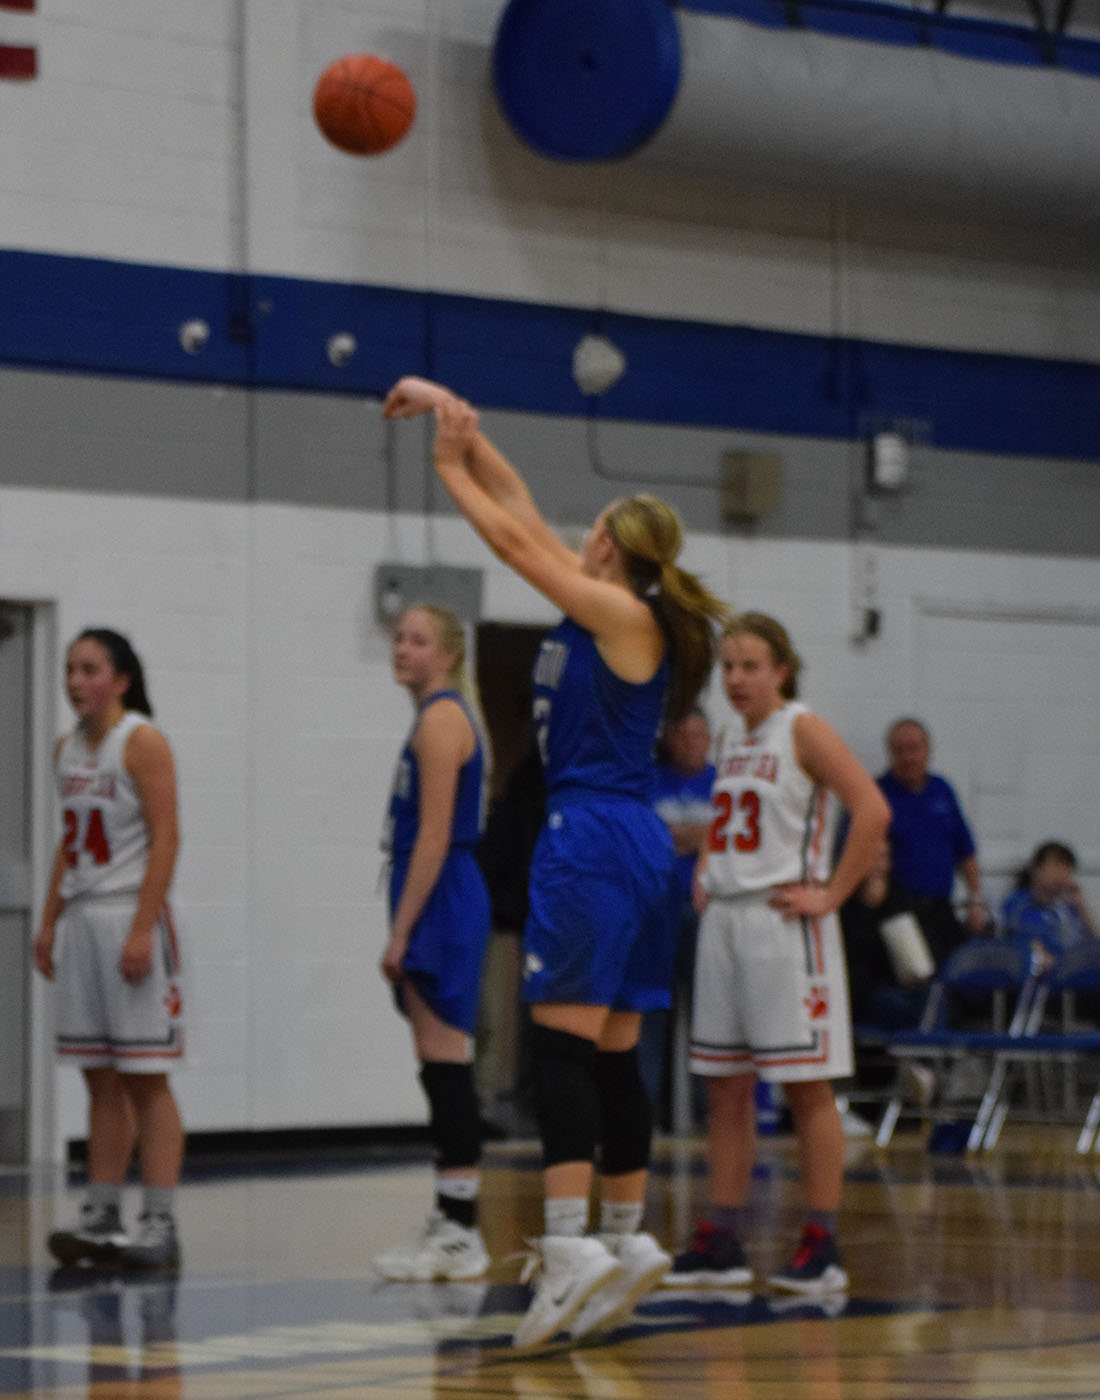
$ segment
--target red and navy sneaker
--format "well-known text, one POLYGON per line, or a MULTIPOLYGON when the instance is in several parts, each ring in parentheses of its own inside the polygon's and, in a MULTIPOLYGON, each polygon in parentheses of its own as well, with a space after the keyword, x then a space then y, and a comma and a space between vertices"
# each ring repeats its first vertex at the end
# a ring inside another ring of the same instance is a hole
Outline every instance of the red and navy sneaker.
POLYGON ((834 1236, 820 1226, 812 1224, 805 1226, 799 1243, 790 1261, 780 1272, 769 1276, 768 1281, 772 1287, 789 1292, 812 1296, 846 1290, 849 1282, 834 1236))
POLYGON ((687 1250, 675 1258, 672 1269, 664 1275, 663 1286, 684 1287, 715 1287, 730 1286, 743 1287, 752 1282, 753 1273, 740 1242, 731 1230, 719 1227, 702 1218, 697 1224, 691 1243, 687 1250))

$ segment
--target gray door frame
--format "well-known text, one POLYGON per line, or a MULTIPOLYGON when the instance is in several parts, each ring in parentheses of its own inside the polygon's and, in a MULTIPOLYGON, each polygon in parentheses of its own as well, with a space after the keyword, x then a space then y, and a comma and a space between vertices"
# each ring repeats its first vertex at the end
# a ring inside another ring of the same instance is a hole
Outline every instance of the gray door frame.
POLYGON ((21 732, 8 736, 16 747, 13 761, 21 768, 22 830, 11 843, 14 852, 0 875, 0 900, 15 938, 3 975, 10 990, 10 1006, 18 1011, 20 1044, 17 1058, 21 1061, 22 1101, 5 1114, 7 1142, 0 1142, 0 1159, 7 1165, 54 1164, 60 1160, 61 1145, 57 1140, 52 988, 33 972, 31 944, 56 845, 52 763, 58 729, 56 615, 54 602, 10 596, 0 599, 0 607, 18 611, 24 651, 23 674, 24 712, 21 732))

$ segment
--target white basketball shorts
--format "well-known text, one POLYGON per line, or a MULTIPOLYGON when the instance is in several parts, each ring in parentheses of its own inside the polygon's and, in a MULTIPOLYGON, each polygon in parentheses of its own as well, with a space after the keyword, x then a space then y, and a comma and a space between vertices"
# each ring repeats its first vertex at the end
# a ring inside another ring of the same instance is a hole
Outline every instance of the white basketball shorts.
POLYGON ((113 1066, 123 1073, 164 1073, 180 1062, 183 1049, 182 1001, 178 949, 169 911, 163 911, 153 933, 153 965, 150 974, 138 985, 125 982, 118 963, 138 903, 134 894, 73 899, 59 918, 55 980, 57 1050, 65 1061, 86 1068, 113 1066))
POLYGON ((698 941, 690 1053, 692 1072, 714 1077, 754 1072, 764 1081, 783 1082, 841 1078, 852 1074, 852 1046, 846 967, 838 917, 785 919, 768 905, 772 890, 730 899, 712 899, 701 918, 698 941))

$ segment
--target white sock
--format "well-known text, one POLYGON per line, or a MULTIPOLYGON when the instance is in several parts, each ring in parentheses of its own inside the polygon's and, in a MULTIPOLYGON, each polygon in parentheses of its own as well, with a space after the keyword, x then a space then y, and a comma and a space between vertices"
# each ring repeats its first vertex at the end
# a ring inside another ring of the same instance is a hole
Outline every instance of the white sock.
POLYGON ((174 1190, 170 1188, 145 1187, 143 1191, 143 1212, 149 1215, 162 1215, 173 1216, 174 1190))
POLYGON ((586 1232, 588 1220, 588 1199, 583 1198, 553 1198, 545 1200, 544 1209, 545 1229, 546 1235, 557 1236, 582 1237, 586 1232))
POLYGON ((455 1176, 437 1175, 435 1180, 436 1194, 455 1200, 476 1200, 479 1193, 480 1179, 478 1174, 455 1176))
POLYGON ((86 1195, 86 1202, 97 1209, 113 1205, 117 1207, 121 1205, 122 1188, 118 1185, 99 1181, 88 1181, 86 1195))
POLYGON ((644 1210, 644 1202, 628 1203, 601 1201, 600 1228, 601 1233, 618 1234, 623 1235, 637 1233, 642 1221, 644 1210))

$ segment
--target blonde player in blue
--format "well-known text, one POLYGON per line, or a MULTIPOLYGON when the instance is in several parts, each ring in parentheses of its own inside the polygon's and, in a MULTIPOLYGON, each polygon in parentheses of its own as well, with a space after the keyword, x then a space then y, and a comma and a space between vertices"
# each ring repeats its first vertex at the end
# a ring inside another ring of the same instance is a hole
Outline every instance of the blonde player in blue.
POLYGON ((443 608, 420 603, 407 609, 396 624, 392 645, 394 676, 414 701, 416 717, 397 764, 383 844, 391 855, 389 937, 381 959, 382 974, 393 984, 398 1005, 409 1020, 429 1110, 431 1135, 436 1151, 436 1201, 422 1238, 409 1247, 391 1249, 374 1260, 379 1272, 391 1280, 467 1279, 481 1275, 490 1264, 477 1220, 481 1129, 471 1058, 482 964, 490 929, 490 902, 474 852, 483 828, 486 763, 472 689, 467 675, 465 633, 459 618, 443 608))
POLYGON ((889 809, 876 784, 832 727, 796 699, 800 661, 782 624, 762 613, 745 613, 731 621, 721 641, 720 664, 726 695, 744 723, 724 732, 717 747, 710 833, 696 869, 695 907, 701 911, 691 1042, 692 1070, 706 1077, 708 1100, 709 1205, 689 1248, 678 1257, 665 1283, 689 1287, 749 1284, 753 1275, 742 1247, 755 1149, 755 1078, 783 1084, 798 1144, 805 1210, 801 1238, 791 1260, 768 1281, 786 1291, 811 1295, 843 1290, 848 1281, 835 1238, 844 1174, 844 1134, 830 1080, 852 1073, 846 970, 837 910, 870 868, 889 823, 889 809), (833 862, 833 827, 841 803, 852 819, 839 860, 833 862))
POLYGON ((88 1191, 77 1226, 50 1234, 49 1249, 64 1264, 106 1263, 134 1269, 178 1269, 181 1260, 172 1206, 183 1158, 184 1137, 178 1110, 167 1076, 183 1052, 178 950, 167 902, 179 843, 175 769, 167 739, 152 723, 142 665, 126 637, 108 628, 85 629, 68 647, 65 688, 78 721, 75 730, 57 746, 56 765, 63 826, 33 952, 38 972, 56 982, 58 1054, 83 1070, 89 1094, 88 1191), (121 1189, 136 1142, 145 1191, 138 1237, 132 1239, 121 1226, 121 1189))
POLYGON ((679 520, 664 502, 648 495, 615 501, 599 515, 576 554, 546 524, 518 473, 480 432, 473 408, 443 387, 410 376, 393 386, 383 410, 390 419, 435 414, 435 471, 462 512, 496 555, 565 612, 565 617, 544 642, 535 666, 535 721, 548 788, 546 819, 532 862, 523 995, 531 1007, 533 1080, 544 1162, 545 1233, 538 1242, 539 1281, 513 1343, 529 1348, 567 1328, 573 1338, 613 1325, 660 1279, 671 1260, 653 1237, 641 1230, 651 1134, 651 1108, 638 1068, 636 1048, 642 1012, 669 1006, 676 929, 667 904, 675 855, 667 828, 654 811, 656 738, 664 718, 687 712, 710 672, 715 647, 713 621, 726 611, 695 577, 675 565, 682 541, 679 520), (601 1210, 597 1234, 587 1235, 588 1201, 598 1145, 600 1150, 601 1210))

